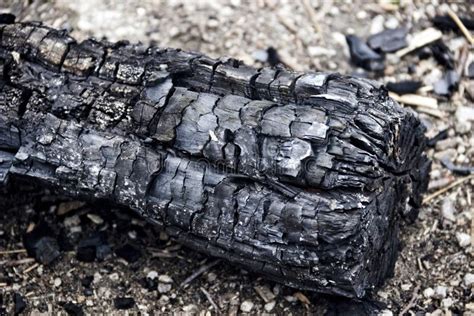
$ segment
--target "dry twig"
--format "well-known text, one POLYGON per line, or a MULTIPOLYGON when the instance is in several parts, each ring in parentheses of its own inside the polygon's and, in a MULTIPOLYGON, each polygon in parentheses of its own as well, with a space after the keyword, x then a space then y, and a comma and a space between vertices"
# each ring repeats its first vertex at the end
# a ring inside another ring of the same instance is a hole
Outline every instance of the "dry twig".
POLYGON ((442 194, 448 191, 453 188, 458 186, 466 181, 471 180, 469 179, 474 179, 474 175, 471 175, 461 178, 447 186, 429 195, 423 199, 423 204, 426 204, 433 199, 442 194))
POLYGON ((202 287, 200 287, 201 292, 205 295, 207 299, 211 304, 214 308, 217 314, 219 315, 221 314, 220 309, 216 303, 214 301, 211 296, 209 292, 202 287))
POLYGON ((459 28, 468 41, 471 45, 474 45, 474 39, 468 30, 464 25, 463 23, 455 13, 449 7, 448 10, 448 14, 453 20, 459 28))
POLYGON ((413 293, 412 297, 410 301, 400 313, 399 315, 402 316, 405 314, 414 306, 419 294, 418 295, 419 288, 420 290, 420 285, 417 285, 414 290, 413 293))
POLYGON ((217 259, 207 264, 202 266, 198 269, 181 283, 180 286, 180 287, 184 287, 187 285, 202 274, 204 273, 216 265, 220 262, 220 259, 217 259))

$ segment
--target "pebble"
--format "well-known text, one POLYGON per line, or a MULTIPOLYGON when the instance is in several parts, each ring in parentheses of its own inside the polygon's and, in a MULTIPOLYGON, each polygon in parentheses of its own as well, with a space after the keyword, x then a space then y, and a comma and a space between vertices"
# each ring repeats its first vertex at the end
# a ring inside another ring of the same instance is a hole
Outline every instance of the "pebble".
POLYGON ((148 278, 152 280, 158 277, 158 272, 151 270, 153 271, 148 272, 147 277, 148 278))
POLYGON ((471 236, 468 234, 461 232, 456 232, 456 238, 460 247, 464 248, 470 245, 471 243, 471 236))
POLYGON ((183 311, 187 313, 195 313, 199 311, 198 307, 194 304, 190 304, 188 305, 187 305, 183 307, 183 311))
POLYGON ((463 279, 464 283, 467 287, 472 286, 470 285, 474 284, 474 274, 472 273, 466 273, 463 279))
POLYGON ((451 298, 446 298, 442 300, 442 306, 446 308, 450 308, 453 304, 453 299, 451 298))
POLYGON ((447 159, 448 159, 452 161, 454 160, 457 154, 457 153, 456 149, 452 148, 448 148, 448 149, 441 151, 437 152, 434 154, 434 158, 438 160, 447 159))
POLYGON ((267 312, 271 312, 274 308, 276 304, 276 302, 275 301, 271 301, 271 302, 266 303, 264 306, 265 311, 267 312))
POLYGON ((80 225, 81 221, 79 217, 80 216, 75 215, 74 216, 70 216, 65 218, 63 222, 65 227, 71 228, 72 227, 80 225))
POLYGON ((215 273, 211 272, 207 274, 207 278, 208 282, 212 282, 211 283, 215 281, 217 279, 217 275, 215 273))
POLYGON ((158 277, 158 281, 162 283, 173 283, 173 279, 167 275, 161 275, 158 277))
POLYGON ((437 286, 434 291, 435 291, 435 296, 437 299, 441 299, 446 297, 447 295, 447 287, 443 286, 437 286))
POLYGON ((308 54, 312 57, 328 56, 330 57, 336 55, 336 51, 332 49, 328 49, 324 47, 318 46, 312 46, 308 47, 308 54))
POLYGON ((109 278, 110 280, 115 282, 119 280, 119 278, 120 278, 118 273, 116 272, 111 274, 110 273, 109 278))
POLYGON ((166 293, 170 291, 172 287, 172 284, 164 283, 159 283, 158 286, 158 292, 161 293, 166 293))
POLYGON ((386 20, 384 24, 386 28, 393 29, 397 28, 399 26, 399 22, 395 17, 391 17, 387 20, 386 20))
POLYGON ((455 210, 454 205, 452 201, 449 197, 446 197, 443 201, 441 210, 443 218, 452 222, 454 222, 456 219, 454 214, 455 210))
POLYGON ((423 292, 423 296, 426 298, 431 298, 435 293, 435 291, 430 287, 428 288, 426 288, 423 292))
POLYGON ((243 312, 249 313, 253 308, 254 307, 254 303, 253 302, 249 300, 246 300, 242 302, 240 306, 240 310, 243 312))
POLYGON ((86 204, 84 202, 76 201, 70 201, 66 202, 60 203, 57 209, 57 215, 63 215, 69 212, 80 208, 86 204))
POLYGON ((60 287, 62 283, 62 282, 60 278, 55 278, 54 282, 54 286, 56 287, 60 287))
POLYGON ((402 283, 401 288, 403 291, 407 291, 411 289, 410 288, 413 286, 410 284, 403 284, 402 283))
POLYGON ((458 107, 455 114, 458 121, 474 121, 474 107, 464 106, 458 106, 458 107))
POLYGON ((93 278, 93 283, 96 284, 102 279, 102 277, 100 273, 99 272, 95 272, 93 278))
POLYGON ((97 225, 101 225, 105 222, 104 221, 99 215, 95 214, 93 214, 89 213, 88 215, 87 213, 87 217, 95 224, 97 225))
POLYGON ((385 19, 383 15, 378 15, 373 18, 370 28, 370 35, 382 32, 384 29, 384 25, 385 19))

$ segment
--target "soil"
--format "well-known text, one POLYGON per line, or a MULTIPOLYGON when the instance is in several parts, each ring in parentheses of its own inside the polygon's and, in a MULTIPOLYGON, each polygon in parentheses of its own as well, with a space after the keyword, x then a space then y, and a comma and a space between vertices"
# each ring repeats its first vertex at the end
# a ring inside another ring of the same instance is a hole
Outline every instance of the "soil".
MULTIPOLYGON (((86 204, 44 194, 33 200, 0 211, 0 313, 12 314, 19 307, 18 293, 26 304, 25 313, 35 315, 83 311, 87 314, 117 314, 117 307, 131 305, 127 312, 149 314, 163 312, 179 312, 202 314, 268 313, 283 314, 322 314, 344 302, 309 292, 303 292, 268 281, 246 271, 182 247, 130 212, 100 203, 86 204), (42 221, 59 239, 63 255, 52 265, 39 265, 23 251, 23 234, 42 221), (104 232, 112 252, 103 261, 83 262, 77 259, 77 249, 82 239, 97 231, 104 232), (184 286, 180 284, 200 268, 211 265, 209 269, 184 286)), ((7 0, 0 3, 0 12, 12 12, 22 21, 39 20, 53 27, 68 29, 78 40, 92 36, 113 41, 121 40, 201 51, 214 57, 231 56, 258 67, 264 65, 265 49, 273 47, 287 66, 296 70, 336 71, 340 73, 362 75, 384 82, 410 79, 420 80, 428 87, 441 77, 447 69, 432 57, 421 59, 417 53, 399 58, 392 54, 387 55, 385 71, 381 74, 368 73, 351 65, 344 35, 354 34, 364 38, 382 28, 405 26, 412 35, 432 25, 430 21, 435 14, 445 14, 448 6, 460 16, 474 17, 474 7, 467 2, 451 4, 412 2, 321 1, 261 0, 257 1, 173 0, 168 1, 150 0, 97 0, 67 1, 7 0)), ((429 196, 459 179, 463 182, 429 200, 420 211, 418 219, 413 223, 404 223, 401 233, 402 246, 393 277, 370 297, 385 314, 474 315, 474 216, 473 195, 474 179, 456 175, 441 165, 440 160, 447 155, 456 165, 473 166, 474 156, 473 108, 474 80, 463 77, 459 88, 448 98, 436 97, 429 88, 424 88, 418 93, 438 98, 438 112, 428 114, 414 107, 427 127, 427 135, 431 137, 447 129, 447 137, 428 151, 433 160, 429 196)), ((461 60, 459 52, 467 40, 461 34, 445 32, 442 40, 452 51, 456 64, 461 60)), ((474 61, 474 53, 470 47, 468 60, 474 61)))

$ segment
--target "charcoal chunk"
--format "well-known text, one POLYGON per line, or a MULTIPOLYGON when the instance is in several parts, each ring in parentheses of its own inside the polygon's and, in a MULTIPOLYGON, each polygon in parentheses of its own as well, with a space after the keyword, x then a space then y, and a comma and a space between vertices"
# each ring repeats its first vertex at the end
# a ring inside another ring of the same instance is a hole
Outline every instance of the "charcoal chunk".
POLYGON ((14 311, 15 315, 21 314, 26 308, 27 306, 27 304, 25 300, 21 294, 19 293, 14 293, 13 297, 14 303, 14 311))
POLYGON ((65 304, 64 303, 63 308, 67 314, 73 316, 83 316, 84 314, 84 312, 81 305, 75 304, 71 302, 69 302, 65 304))
POLYGON ((125 310, 133 308, 135 306, 135 302, 134 298, 130 297, 118 297, 114 299, 114 304, 115 308, 121 310, 125 310))
POLYGON ((400 95, 414 93, 422 86, 422 82, 420 81, 408 80, 404 81, 394 82, 388 82, 386 85, 387 90, 394 92, 400 95))
POLYGON ((117 249, 115 251, 116 255, 124 259, 128 262, 133 263, 139 260, 141 256, 142 255, 140 250, 134 246, 128 243, 117 249))
POLYGON ((353 35, 346 36, 346 40, 348 44, 350 52, 351 60, 355 65, 363 68, 370 71, 382 71, 384 68, 384 57, 373 50, 365 43, 359 38, 353 35))
POLYGON ((43 264, 48 265, 54 262, 60 255, 60 250, 57 239, 51 234, 52 230, 44 223, 40 223, 30 232, 24 234, 23 238, 23 242, 26 249, 29 255, 35 258, 38 262, 43 264))
POLYGON ((407 28, 398 28, 396 29, 389 29, 373 35, 368 38, 367 43, 369 47, 376 51, 380 51, 386 53, 394 52, 403 48, 408 45, 406 38, 407 32, 407 28))
MULTIPOLYGON (((439 29, 443 31, 454 31, 460 33, 461 33, 460 29, 459 28, 449 15, 437 15, 439 16, 435 16, 432 20, 432 23, 439 29)), ((472 30, 474 30, 474 19, 466 17, 460 17, 460 19, 467 29, 472 30)))

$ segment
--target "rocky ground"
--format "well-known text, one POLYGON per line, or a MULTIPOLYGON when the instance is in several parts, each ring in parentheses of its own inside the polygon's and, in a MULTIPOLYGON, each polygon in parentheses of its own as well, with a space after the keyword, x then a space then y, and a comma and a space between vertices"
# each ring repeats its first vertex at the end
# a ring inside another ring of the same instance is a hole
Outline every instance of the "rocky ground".
MULTIPOLYGON (((273 47, 286 65, 296 70, 334 71, 365 76, 385 82, 405 80, 419 80, 423 84, 416 94, 434 98, 438 106, 414 106, 427 128, 427 136, 432 137, 445 130, 444 138, 428 151, 434 162, 427 200, 414 224, 405 224, 401 232, 402 248, 394 276, 372 296, 386 314, 474 315, 474 214, 473 197, 474 177, 454 173, 440 163, 446 158, 458 166, 473 166, 474 156, 474 80, 466 76, 465 68, 474 60, 474 52, 461 33, 443 32, 441 40, 451 51, 455 69, 464 75, 450 96, 439 96, 432 89, 447 71, 449 62, 425 49, 400 57, 395 54, 387 54, 384 71, 377 73, 367 71, 352 65, 345 35, 352 34, 365 38, 386 28, 408 27, 409 38, 418 32, 432 26, 432 18, 438 14, 445 14, 449 7, 460 16, 474 18, 473 5, 429 3, 402 1, 371 3, 364 1, 285 1, 269 0, 249 1, 175 0, 169 1, 147 0, 18 1, 8 0, 0 3, 0 11, 14 13, 19 20, 40 20, 51 26, 72 30, 72 35, 80 40, 92 36, 114 41, 123 39, 204 52, 214 57, 226 55, 241 59, 250 65, 261 66, 268 63, 268 47, 273 47)), ((300 315, 307 314, 337 313, 346 303, 308 292, 302 292, 267 281, 238 268, 181 247, 127 210, 117 210, 104 205, 53 199, 46 194, 33 203, 0 210, 0 313, 14 314, 15 308, 37 315, 64 312, 79 314, 115 313, 119 309, 146 314, 154 312, 185 312, 203 314, 268 313, 300 315), (39 228, 55 233, 63 251, 60 260, 48 266, 38 264, 24 252, 24 233, 39 228), (105 260, 96 260, 90 251, 91 235, 104 252, 105 260), (200 271, 204 271, 186 284, 187 278, 200 271)))

